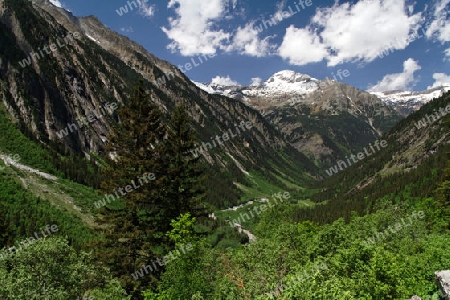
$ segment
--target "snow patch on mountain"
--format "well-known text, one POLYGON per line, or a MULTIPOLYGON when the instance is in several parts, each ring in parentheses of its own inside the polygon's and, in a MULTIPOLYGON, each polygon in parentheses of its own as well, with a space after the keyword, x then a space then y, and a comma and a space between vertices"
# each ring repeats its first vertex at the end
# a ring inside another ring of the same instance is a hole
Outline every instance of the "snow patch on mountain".
POLYGON ((99 41, 94 38, 88 34, 86 33, 85 35, 90 39, 95 42, 95 43, 100 44, 99 41))
POLYGON ((412 100, 419 101, 424 104, 430 101, 435 98, 439 97, 445 92, 450 90, 450 85, 448 86, 439 87, 424 91, 420 92, 404 91, 397 91, 375 92, 372 93, 384 101, 399 102, 406 102, 412 100))
POLYGON ((225 86, 212 83, 202 83, 194 81, 192 81, 197 87, 206 92, 210 94, 218 94, 232 98, 237 99, 243 100, 244 101, 248 101, 249 99, 244 95, 241 93, 242 87, 240 86, 225 86))
POLYGON ((450 90, 450 83, 439 87, 432 88, 424 91, 419 92, 407 91, 396 91, 376 92, 372 92, 373 95, 375 95, 384 102, 389 105, 393 107, 398 111, 404 115, 407 115, 421 108, 420 107, 434 99, 439 97, 446 92, 450 90))
POLYGON ((201 82, 192 81, 197 87, 206 92, 210 94, 219 94, 221 93, 214 88, 208 84, 200 83, 201 82))

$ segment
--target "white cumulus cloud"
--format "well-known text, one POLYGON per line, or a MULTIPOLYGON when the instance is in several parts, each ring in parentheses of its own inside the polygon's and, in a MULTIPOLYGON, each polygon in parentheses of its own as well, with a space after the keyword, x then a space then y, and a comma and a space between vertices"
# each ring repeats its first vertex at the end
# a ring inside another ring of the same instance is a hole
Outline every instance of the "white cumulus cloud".
POLYGON ((433 76, 433 78, 435 81, 433 85, 428 87, 428 89, 430 89, 436 87, 446 86, 450 86, 450 75, 448 75, 444 73, 434 73, 433 76))
POLYGON ((240 25, 237 30, 233 34, 233 42, 225 48, 226 52, 236 51, 241 54, 258 57, 264 57, 264 56, 276 54, 277 45, 271 43, 270 40, 276 36, 268 35, 262 38, 258 36, 264 31, 263 22, 267 24, 271 27, 276 25, 286 19, 292 17, 291 13, 284 10, 286 6, 287 0, 283 0, 280 2, 276 3, 276 12, 268 18, 250 21, 242 27, 240 25))
POLYGON ((260 39, 258 35, 258 31, 253 27, 254 23, 252 22, 244 26, 242 29, 240 26, 234 36, 232 44, 224 49, 228 52, 235 50, 241 54, 245 54, 251 56, 258 57, 262 57, 266 56, 272 52, 277 47, 269 42, 272 36, 268 36, 262 39, 260 39))
POLYGON ((396 73, 385 75, 382 80, 375 85, 368 90, 372 92, 377 92, 393 90, 407 90, 411 88, 411 86, 415 84, 414 72, 421 69, 421 66, 414 59, 410 58, 403 63, 403 73, 396 73))
POLYGON ((336 1, 335 5, 331 7, 318 8, 309 25, 304 28, 296 28, 292 25, 287 30, 279 51, 280 56, 288 60, 292 64, 301 65, 326 59, 330 67, 346 62, 371 62, 386 49, 405 49, 410 42, 409 38, 410 34, 419 28, 423 18, 420 13, 413 15, 411 7, 405 7, 405 0, 372 0, 370 1, 359 1, 355 4, 345 3, 340 4, 336 1))
POLYGON ((217 48, 223 48, 225 43, 229 40, 230 34, 218 29, 214 27, 214 22, 223 18, 226 13, 227 0, 171 0, 168 4, 168 8, 175 8, 176 18, 169 18, 169 28, 163 27, 162 29, 172 41, 167 47, 174 52, 178 50, 182 55, 187 56, 198 54, 215 54, 217 48))
POLYGON ((322 61, 327 55, 327 48, 321 43, 318 35, 308 28, 304 29, 297 29, 292 25, 286 29, 286 33, 282 43, 278 50, 279 55, 283 58, 288 60, 292 65, 304 65, 309 63, 322 61))
POLYGON ((231 79, 228 74, 228 76, 226 77, 217 76, 212 79, 211 83, 216 85, 231 86, 235 86, 240 84, 238 82, 231 79))

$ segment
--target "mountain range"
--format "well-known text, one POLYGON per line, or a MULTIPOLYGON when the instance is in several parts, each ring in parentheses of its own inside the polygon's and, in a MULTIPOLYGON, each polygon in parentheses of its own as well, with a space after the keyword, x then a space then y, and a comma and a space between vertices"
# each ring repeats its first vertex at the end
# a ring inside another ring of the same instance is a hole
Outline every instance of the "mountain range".
MULTIPOLYGON (((213 83, 208 83, 194 82, 198 87, 211 94, 218 94, 241 100, 252 106, 265 108, 259 101, 255 101, 255 99, 267 99, 271 104, 284 105, 286 100, 289 103, 295 103, 302 99, 307 102, 308 96, 314 92, 338 82, 334 79, 326 78, 321 81, 306 74, 302 74, 289 70, 284 70, 276 73, 263 82, 249 86, 233 85, 230 86, 213 83)), ((442 86, 430 88, 424 91, 417 92, 400 90, 394 91, 374 92, 366 91, 377 97, 389 106, 393 107, 399 113, 403 116, 407 116, 413 112, 418 110, 421 106, 438 97, 450 90, 450 85, 444 83, 442 86)))
POLYGON ((256 109, 269 121, 282 132, 288 142, 299 151, 306 154, 318 165, 327 165, 336 158, 343 157, 350 152, 359 150, 393 126, 393 125, 403 117, 394 109, 382 101, 376 96, 343 83, 327 78, 321 81, 304 74, 300 74, 293 71, 285 70, 277 73, 258 85, 244 87, 240 86, 233 86, 227 87, 218 85, 195 83, 201 88, 210 93, 225 95, 241 101, 247 105, 256 109))

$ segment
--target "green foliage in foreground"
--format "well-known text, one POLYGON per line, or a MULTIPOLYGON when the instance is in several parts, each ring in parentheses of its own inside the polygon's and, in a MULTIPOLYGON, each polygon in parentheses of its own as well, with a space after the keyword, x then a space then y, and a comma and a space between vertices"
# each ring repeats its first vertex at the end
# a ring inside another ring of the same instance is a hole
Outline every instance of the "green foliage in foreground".
POLYGON ((84 252, 78 252, 68 245, 66 240, 54 237, 41 240, 20 251, 4 260, 0 261, 0 298, 18 300, 41 299, 61 300, 82 298, 85 294, 100 298, 93 299, 107 299, 124 300, 129 299, 116 280, 111 282, 108 270, 97 265, 93 260, 91 254, 84 252))
MULTIPOLYGON (((408 224, 413 211, 387 202, 377 213, 361 217, 354 215, 347 225, 342 218, 330 224, 320 226, 307 221, 296 225, 278 218, 268 234, 265 222, 273 221, 269 213, 260 223, 265 232, 258 230, 254 233, 260 239, 243 249, 223 252, 198 244, 188 256, 179 258, 176 264, 169 264, 159 287, 159 295, 149 291, 146 295, 147 299, 359 299, 406 299, 415 294, 425 297, 438 293, 434 278, 434 271, 450 268, 450 254, 448 247, 450 232, 440 230, 441 226, 437 226, 436 219, 443 219, 444 215, 435 213, 438 204, 433 198, 424 199, 419 205, 428 209, 424 210, 425 218, 414 220, 411 225, 405 226, 397 232, 368 244, 367 240, 374 237, 375 232, 381 232, 401 221, 401 217, 408 224)), ((282 209, 289 211, 291 204, 287 203, 282 209)))

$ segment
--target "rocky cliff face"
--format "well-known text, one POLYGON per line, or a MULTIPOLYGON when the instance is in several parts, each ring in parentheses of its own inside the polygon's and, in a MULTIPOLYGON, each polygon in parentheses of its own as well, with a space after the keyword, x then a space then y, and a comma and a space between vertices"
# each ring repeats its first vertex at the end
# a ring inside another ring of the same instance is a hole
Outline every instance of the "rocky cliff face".
POLYGON ((1 82, 0 92, 4 103, 11 115, 18 119, 22 126, 32 131, 36 137, 44 142, 53 141, 75 152, 100 151, 103 145, 113 117, 108 113, 83 129, 79 121, 95 111, 100 111, 109 103, 122 103, 127 95, 123 91, 116 88, 124 85, 120 72, 111 68, 107 68, 98 61, 87 64, 87 57, 101 55, 80 30, 73 26, 67 29, 34 2, 24 1, 0 1, 2 8, 0 12, 2 49, 1 53, 2 63, 0 68, 1 82), (67 128, 68 124, 76 124, 71 133, 60 139, 56 133, 63 129, 67 128), (79 32, 78 39, 72 36, 79 32))
POLYGON ((86 37, 97 44, 103 49, 116 56, 127 65, 139 73, 148 80, 154 81, 158 78, 155 78, 154 65, 160 70, 167 74, 173 74, 179 77, 184 77, 179 70, 168 62, 157 58, 140 45, 132 41, 127 37, 121 35, 109 29, 94 16, 82 17, 76 17, 71 13, 61 8, 56 7, 46 0, 35 0, 33 3, 35 9, 42 12, 46 12, 56 19, 57 22, 61 24, 70 31, 82 31, 86 37))

